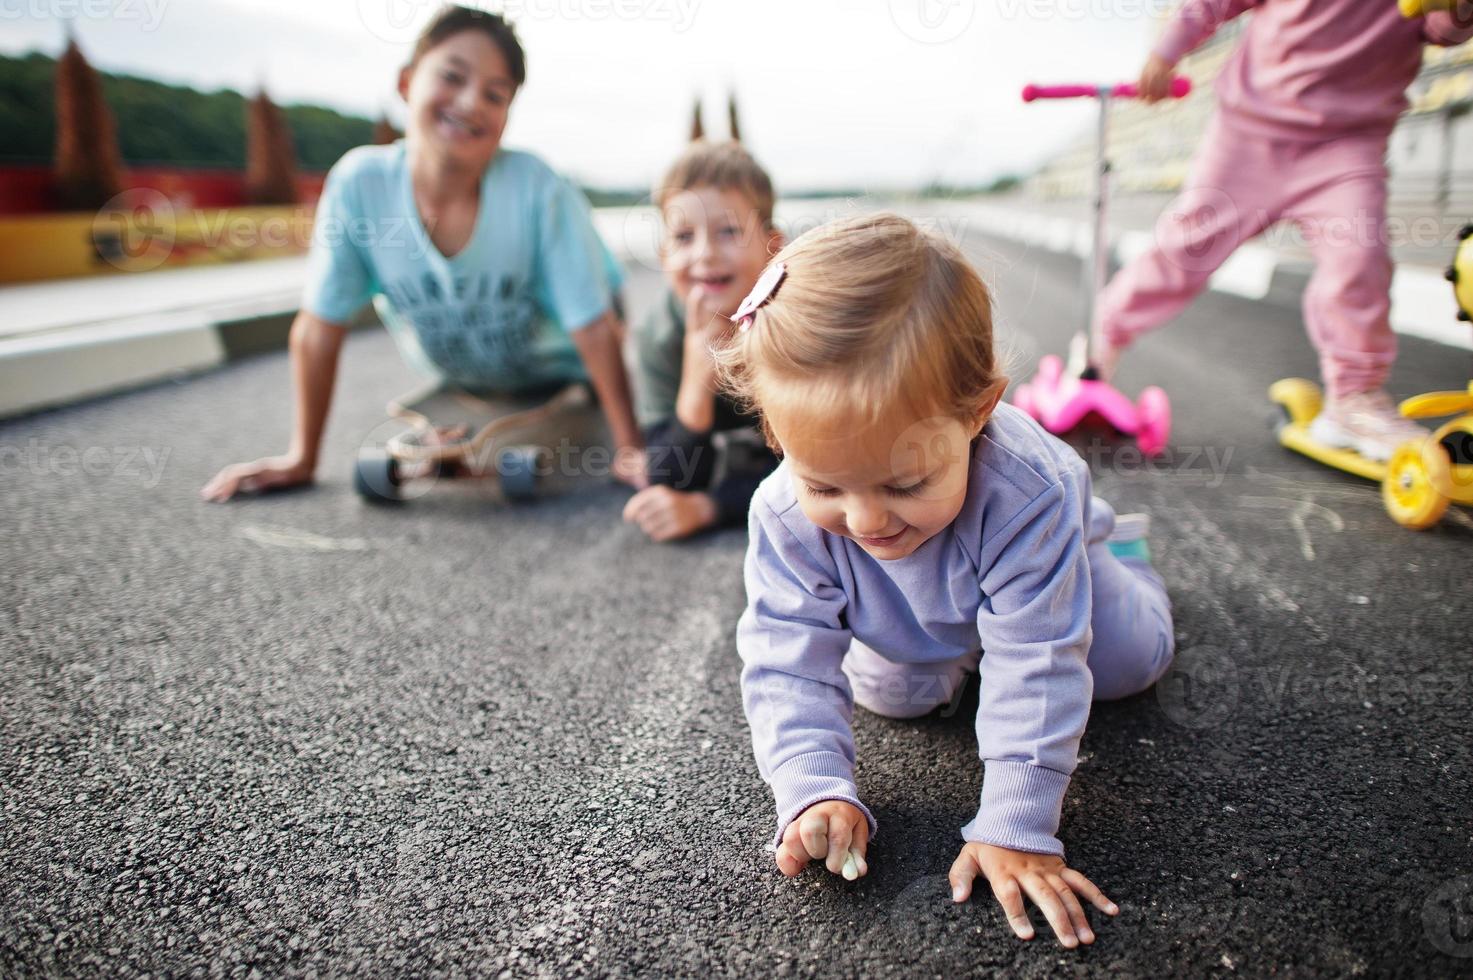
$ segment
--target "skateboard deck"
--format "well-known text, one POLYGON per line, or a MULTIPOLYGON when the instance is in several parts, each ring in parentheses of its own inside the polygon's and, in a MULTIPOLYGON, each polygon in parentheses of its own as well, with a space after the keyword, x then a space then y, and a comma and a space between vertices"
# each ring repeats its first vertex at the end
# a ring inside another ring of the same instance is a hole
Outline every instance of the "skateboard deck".
POLYGON ((371 500, 402 500, 406 483, 420 479, 481 477, 496 479, 504 497, 524 500, 590 472, 594 457, 586 452, 598 446, 607 451, 612 443, 602 415, 586 385, 580 383, 527 394, 482 394, 446 385, 432 386, 392 400, 387 407, 388 416, 408 426, 390 437, 383 446, 361 449, 355 468, 355 488, 371 500))

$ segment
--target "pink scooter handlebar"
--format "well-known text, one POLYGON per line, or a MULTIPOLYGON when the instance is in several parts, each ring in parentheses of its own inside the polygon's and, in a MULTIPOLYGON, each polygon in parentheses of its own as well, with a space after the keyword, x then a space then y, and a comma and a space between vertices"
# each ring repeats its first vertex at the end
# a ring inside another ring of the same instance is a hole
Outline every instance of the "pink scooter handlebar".
MULTIPOLYGON (((1025 86, 1022 92, 1022 98, 1026 102, 1042 99, 1094 98, 1106 94, 1114 98, 1136 98, 1139 94, 1137 85, 1133 83, 1121 83, 1111 86, 1077 85, 1063 85, 1043 86, 1031 84, 1025 86)), ((1171 80, 1169 92, 1170 97, 1180 99, 1189 94, 1193 87, 1189 78, 1177 76, 1171 80)))

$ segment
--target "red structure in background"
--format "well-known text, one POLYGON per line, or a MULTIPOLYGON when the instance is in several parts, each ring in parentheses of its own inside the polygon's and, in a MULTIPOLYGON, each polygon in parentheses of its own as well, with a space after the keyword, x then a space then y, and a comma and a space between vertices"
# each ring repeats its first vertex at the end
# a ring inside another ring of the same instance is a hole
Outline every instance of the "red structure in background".
POLYGON ((55 89, 57 135, 53 165, 0 165, 0 217, 45 215, 97 211, 125 190, 151 190, 163 195, 177 211, 268 205, 316 204, 326 174, 298 172, 290 129, 283 112, 262 92, 247 104, 247 166, 245 170, 166 167, 126 167, 122 161, 113 116, 104 99, 99 76, 86 60, 74 38, 69 36, 67 47, 57 63, 55 89))
POLYGON ((101 207, 122 190, 122 164, 113 117, 102 95, 100 79, 82 54, 74 38, 69 38, 66 49, 57 63, 55 82, 56 130, 54 200, 60 210, 89 210, 101 207))
POLYGON ((246 196, 251 205, 289 205, 297 202, 295 181, 296 159, 290 129, 284 114, 270 99, 263 88, 247 105, 247 161, 245 178, 246 196))
MULTIPOLYGON (((184 169, 168 167, 140 167, 123 170, 120 180, 122 188, 148 188, 163 194, 177 209, 245 207, 250 204, 247 195, 245 174, 239 170, 216 169, 184 169)), ((55 177, 51 167, 44 165, 0 166, 0 216, 50 214, 64 210, 55 191, 55 177)), ((314 204, 320 195, 325 177, 323 172, 306 172, 295 175, 296 201, 307 207, 314 204)))
POLYGON ((386 114, 381 114, 374 127, 372 141, 374 145, 386 145, 391 144, 404 136, 391 123, 386 114))
POLYGON ((101 81, 71 37, 55 71, 57 135, 53 165, 0 165, 0 284, 118 273, 146 273, 155 269, 283 257, 305 253, 310 239, 314 210, 326 176, 322 173, 299 174, 291 129, 284 113, 262 92, 245 104, 247 128, 246 167, 239 169, 125 165, 121 156, 114 119, 103 97, 101 81))

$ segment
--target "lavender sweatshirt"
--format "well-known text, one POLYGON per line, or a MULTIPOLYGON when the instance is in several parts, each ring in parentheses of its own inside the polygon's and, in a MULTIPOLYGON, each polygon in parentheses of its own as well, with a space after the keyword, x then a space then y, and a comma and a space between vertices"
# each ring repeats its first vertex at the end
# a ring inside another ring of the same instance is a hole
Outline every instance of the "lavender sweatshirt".
POLYGON ((1455 12, 1434 12, 1417 19, 1403 19, 1394 0, 1186 0, 1158 41, 1154 53, 1172 64, 1204 42, 1224 23, 1251 9, 1255 11, 1244 37, 1216 79, 1218 104, 1233 123, 1274 139, 1321 140, 1348 134, 1387 135, 1406 106, 1405 91, 1421 66, 1423 43, 1451 46, 1473 38, 1473 4, 1464 0, 1455 12))
POLYGON ((961 831, 964 839, 1027 851, 1063 854, 1056 836, 1062 804, 1090 708, 1093 681, 1085 660, 1091 639, 1091 584, 1084 543, 1091 502, 1090 477, 1082 458, 1012 406, 1002 404, 972 446, 967 497, 956 520, 902 560, 875 560, 851 540, 822 530, 802 515, 786 462, 764 481, 752 501, 745 572, 748 605, 738 624, 742 692, 758 768, 776 796, 778 844, 788 823, 811 804, 828 799, 848 801, 866 814, 872 837, 878 830, 873 816, 859 800, 853 774, 852 690, 840 666, 853 637, 897 663, 949 660, 982 648, 976 732, 984 771, 979 811, 961 831))

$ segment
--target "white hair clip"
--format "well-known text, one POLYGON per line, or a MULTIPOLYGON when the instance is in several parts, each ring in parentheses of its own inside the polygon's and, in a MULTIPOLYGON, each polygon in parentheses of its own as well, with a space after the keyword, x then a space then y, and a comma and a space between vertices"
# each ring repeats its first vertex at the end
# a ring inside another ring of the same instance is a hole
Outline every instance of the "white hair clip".
POLYGON ((786 275, 785 265, 780 262, 774 262, 767 267, 759 278, 751 291, 742 302, 731 320, 739 324, 739 331, 745 333, 755 321, 755 314, 776 292, 786 275))

